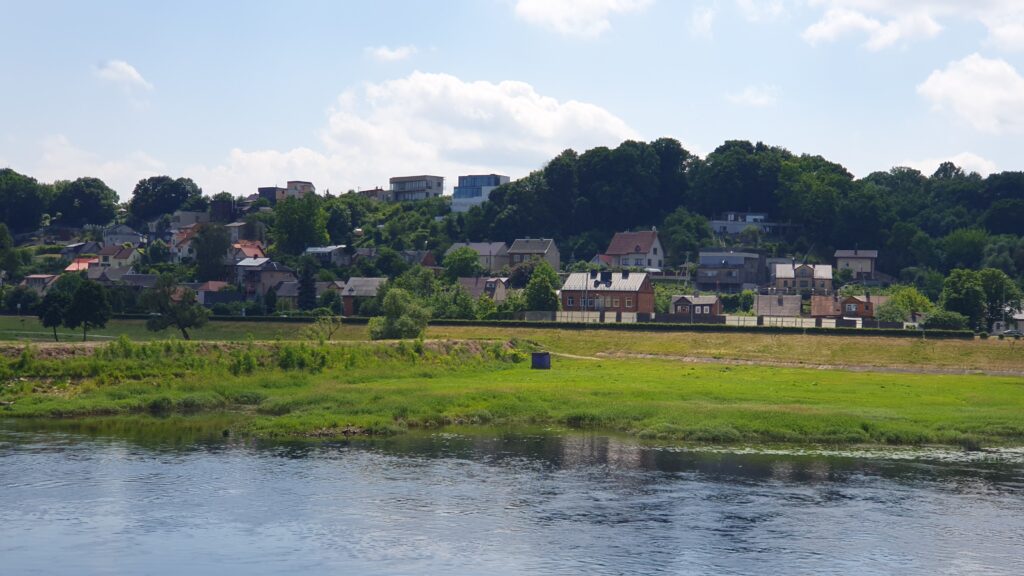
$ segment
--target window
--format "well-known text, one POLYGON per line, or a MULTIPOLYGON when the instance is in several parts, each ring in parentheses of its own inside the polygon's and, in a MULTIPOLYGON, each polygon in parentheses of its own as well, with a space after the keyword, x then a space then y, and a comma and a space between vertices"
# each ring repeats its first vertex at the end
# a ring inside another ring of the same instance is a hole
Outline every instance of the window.
POLYGON ((643 259, 641 258, 635 258, 634 261, 634 265, 637 266, 643 266, 643 259))
POLYGON ((846 305, 846 312, 849 313, 856 313, 857 311, 857 306, 855 303, 851 303, 846 305))
POLYGON ((710 314, 710 306, 703 306, 703 313, 706 314, 710 314))
POLYGON ((573 307, 574 305, 574 300, 573 296, 567 296, 566 302, 566 306, 569 307, 573 307))
POLYGON ((647 259, 647 266, 651 266, 651 259, 647 259))
POLYGON ((632 298, 630 297, 626 297, 625 300, 625 307, 627 308, 631 308, 632 306, 632 298))
POLYGON ((613 307, 617 308, 620 306, 620 302, 619 298, 613 298, 612 303, 613 301, 613 307))
POLYGON ((653 250, 653 254, 656 255, 658 254, 658 250, 657 247, 654 247, 653 250))

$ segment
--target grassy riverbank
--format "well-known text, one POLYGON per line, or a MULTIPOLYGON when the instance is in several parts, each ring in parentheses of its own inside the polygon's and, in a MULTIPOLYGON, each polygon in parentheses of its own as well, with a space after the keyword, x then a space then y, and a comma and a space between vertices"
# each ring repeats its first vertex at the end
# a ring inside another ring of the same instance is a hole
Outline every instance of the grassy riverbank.
MULTIPOLYGON (((588 356, 617 356, 650 355, 696 359, 731 359, 763 363, 788 363, 811 367, 830 366, 850 366, 1024 373, 1024 341, 1004 340, 927 340, 903 338, 758 333, 698 332, 631 332, 500 327, 430 326, 427 332, 427 339, 492 340, 518 339, 531 341, 552 352, 588 356)), ((191 333, 194 340, 214 342, 261 341, 293 341, 306 339, 305 325, 279 322, 250 322, 217 320, 191 333)), ((134 341, 177 340, 181 336, 173 330, 156 333, 148 331, 143 320, 111 320, 106 328, 89 334, 92 341, 109 342, 123 335, 134 341)), ((42 345, 52 341, 52 333, 40 325, 35 317, 0 316, 0 342, 34 341, 42 345)), ((366 325, 344 325, 334 336, 335 340, 354 342, 367 340, 368 335, 366 325)), ((62 342, 79 342, 82 334, 65 331, 60 334, 62 342)))
POLYGON ((157 342, 134 344, 125 339, 98 347, 39 347, 20 354, 9 348, 3 361, 0 417, 65 417, 201 415, 233 414, 233 433, 269 437, 399 433, 409 428, 435 428, 450 424, 532 425, 621 431, 646 438, 714 443, 765 442, 844 444, 940 444, 961 445, 1024 444, 1024 382, 1019 378, 858 372, 753 366, 721 366, 645 358, 556 359, 553 371, 533 371, 523 360, 523 351, 503 342, 455 341, 389 344, 209 343, 157 342))

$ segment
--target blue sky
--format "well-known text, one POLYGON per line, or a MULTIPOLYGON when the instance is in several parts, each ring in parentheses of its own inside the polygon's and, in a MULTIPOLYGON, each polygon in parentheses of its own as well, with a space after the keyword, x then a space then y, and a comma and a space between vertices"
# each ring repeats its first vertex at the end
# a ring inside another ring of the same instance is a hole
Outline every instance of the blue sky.
POLYGON ((431 173, 450 177, 479 171, 523 176, 562 149, 614 146, 626 138, 674 137, 702 157, 727 139, 759 140, 797 152, 821 154, 860 175, 906 164, 929 172, 945 158, 978 172, 1024 169, 1024 2, 1017 0, 714 0, 691 2, 660 0, 485 0, 433 2, 51 2, 0 1, 7 25, 0 41, 0 69, 8 81, 0 94, 0 164, 48 181, 89 175, 102 178, 126 199, 138 178, 156 174, 193 177, 208 194, 224 190, 241 195, 291 179, 311 179, 321 191, 386 186, 389 175, 431 173))

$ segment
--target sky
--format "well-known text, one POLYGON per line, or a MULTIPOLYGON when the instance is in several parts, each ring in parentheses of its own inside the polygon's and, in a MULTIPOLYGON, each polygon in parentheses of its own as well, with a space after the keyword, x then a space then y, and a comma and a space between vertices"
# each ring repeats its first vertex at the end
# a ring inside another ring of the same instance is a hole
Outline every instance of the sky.
POLYGON ((908 165, 929 174, 945 159, 982 174, 1024 168, 1024 0, 613 0, 280 1, 155 2, 0 0, 6 26, 0 40, 0 164, 44 181, 99 176, 126 200, 139 179, 160 174, 191 177, 210 195, 224 190, 240 196, 291 180, 311 180, 322 193, 386 186, 390 176, 429 174, 445 176, 447 194, 460 174, 489 173, 523 177, 566 148, 614 147, 626 139, 674 138, 702 158, 728 139, 760 141, 799 153, 820 154, 858 175, 908 165))

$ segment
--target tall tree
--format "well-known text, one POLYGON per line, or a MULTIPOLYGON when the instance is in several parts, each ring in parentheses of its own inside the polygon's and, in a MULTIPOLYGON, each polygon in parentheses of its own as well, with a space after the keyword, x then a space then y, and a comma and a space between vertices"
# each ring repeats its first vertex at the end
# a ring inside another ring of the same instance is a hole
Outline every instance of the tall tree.
POLYGON ((118 201, 118 194, 98 178, 85 177, 69 182, 57 182, 54 187, 56 193, 50 207, 51 216, 61 215, 57 221, 60 225, 77 227, 86 224, 105 225, 111 222, 116 214, 116 205, 118 201))
POLYGON ((161 331, 171 327, 178 329, 185 340, 190 340, 189 330, 202 327, 207 323, 209 314, 205 307, 198 303, 196 294, 193 290, 178 286, 175 277, 170 274, 164 274, 159 277, 155 286, 143 293, 141 300, 144 307, 151 313, 146 322, 147 329, 154 331, 161 331))
POLYGON ((314 194, 309 194, 301 198, 289 198, 282 201, 277 204, 274 211, 274 227, 273 231, 274 243, 277 249, 287 254, 296 255, 301 254, 307 247, 325 245, 329 240, 326 226, 327 222, 327 213, 322 204, 322 200, 314 194))
POLYGON ((0 222, 5 223, 13 232, 22 232, 34 230, 39 226, 43 215, 49 203, 50 188, 41 185, 33 178, 20 174, 9 168, 0 169, 0 222))
POLYGON ((985 319, 986 311, 986 295, 978 273, 974 271, 965 269, 954 269, 944 281, 940 304, 946 310, 959 313, 968 318, 971 328, 978 328, 985 319))
POLYGON ((546 262, 542 260, 535 267, 525 290, 525 296, 529 310, 552 311, 558 310, 560 304, 556 292, 559 288, 558 276, 552 267, 546 262))
POLYGON ((315 269, 312 265, 306 264, 301 267, 298 283, 298 306, 300 310, 312 310, 317 306, 315 269))
POLYGON ((484 270, 479 261, 479 256, 476 251, 466 246, 464 246, 451 251, 446 255, 443 262, 446 276, 450 281, 454 281, 460 277, 475 277, 481 274, 484 270))
POLYGON ((135 187, 131 198, 128 204, 128 210, 135 223, 149 222, 162 215, 172 213, 178 209, 201 206, 202 200, 202 191, 190 178, 183 178, 173 179, 168 176, 156 176, 140 180, 135 187))
POLYGON ((1021 308, 1022 300, 1021 290, 1013 280, 1001 270, 986 267, 977 273, 978 279, 985 296, 986 329, 991 327, 994 322, 1005 319, 1008 313, 1012 314, 1021 308))
POLYGON ((201 226, 193 241, 197 271, 197 276, 200 281, 215 280, 223 279, 225 275, 225 259, 231 246, 230 236, 226 228, 219 224, 206 224, 201 226))
POLYGON ((55 342, 59 340, 57 328, 65 324, 67 317, 67 311, 71 303, 71 299, 66 292, 55 290, 51 290, 44 298, 37 311, 41 324, 45 327, 52 328, 55 342))
POLYGON ((78 287, 74 293, 67 311, 65 325, 72 329, 81 327, 83 331, 83 341, 87 340, 87 332, 92 329, 105 327, 111 315, 111 308, 105 289, 99 284, 93 281, 85 280, 78 287))

